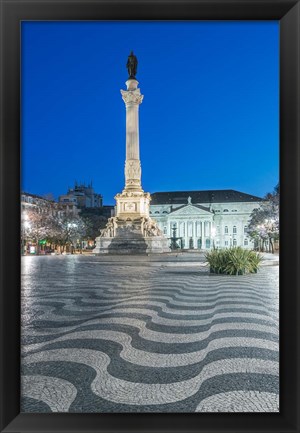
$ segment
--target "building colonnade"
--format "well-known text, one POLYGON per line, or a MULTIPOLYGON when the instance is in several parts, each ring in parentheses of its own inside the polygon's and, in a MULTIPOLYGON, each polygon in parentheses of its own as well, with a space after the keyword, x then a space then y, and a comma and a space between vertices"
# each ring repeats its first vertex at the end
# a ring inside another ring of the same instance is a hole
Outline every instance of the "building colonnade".
POLYGON ((175 231, 176 237, 180 239, 182 243, 180 246, 186 249, 209 249, 214 246, 214 241, 216 230, 213 220, 203 219, 192 219, 190 220, 172 219, 166 224, 160 227, 167 238, 171 238, 174 234, 174 227, 175 231))

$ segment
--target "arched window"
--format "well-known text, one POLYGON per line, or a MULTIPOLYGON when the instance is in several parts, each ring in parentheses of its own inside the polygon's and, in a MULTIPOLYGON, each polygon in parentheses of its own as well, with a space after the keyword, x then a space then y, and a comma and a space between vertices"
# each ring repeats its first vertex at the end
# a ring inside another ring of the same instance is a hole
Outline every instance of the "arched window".
POLYGON ((247 246, 248 244, 248 239, 245 238, 244 241, 244 245, 247 246))
POLYGON ((229 210, 228 209, 224 209, 223 212, 226 213, 224 212, 229 212, 229 210))
POLYGON ((233 239, 233 246, 237 246, 237 240, 235 239, 233 239))
POLYGON ((247 233, 248 226, 246 224, 244 227, 244 233, 247 233))
POLYGON ((206 239, 206 248, 209 249, 210 247, 210 239, 206 239))

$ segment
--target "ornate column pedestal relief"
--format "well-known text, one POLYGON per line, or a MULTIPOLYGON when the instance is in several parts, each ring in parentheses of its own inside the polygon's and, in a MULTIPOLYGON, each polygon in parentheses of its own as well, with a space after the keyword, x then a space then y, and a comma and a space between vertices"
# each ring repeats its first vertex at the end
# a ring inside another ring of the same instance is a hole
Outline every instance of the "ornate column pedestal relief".
POLYGON ((126 107, 126 150, 125 173, 125 186, 122 193, 118 193, 115 197, 116 203, 116 216, 109 219, 106 227, 96 239, 96 248, 92 251, 96 254, 110 253, 111 254, 134 254, 161 253, 170 251, 169 242, 158 227, 156 222, 150 218, 149 213, 151 197, 149 193, 143 191, 141 184, 141 168, 139 146, 139 105, 142 103, 143 97, 138 86, 138 82, 135 78, 137 63, 136 57, 131 52, 127 63, 129 78, 126 82, 127 90, 121 90, 121 95, 126 107))

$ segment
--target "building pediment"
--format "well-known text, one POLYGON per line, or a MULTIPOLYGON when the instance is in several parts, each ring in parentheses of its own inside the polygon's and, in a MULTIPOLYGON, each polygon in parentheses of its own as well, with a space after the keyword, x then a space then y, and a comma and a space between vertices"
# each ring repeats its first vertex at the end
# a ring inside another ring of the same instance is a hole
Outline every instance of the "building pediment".
POLYGON ((204 216, 210 216, 214 214, 208 209, 210 208, 205 208, 201 206, 196 206, 191 204, 187 204, 170 212, 169 216, 170 215, 175 216, 199 216, 197 217, 204 216))

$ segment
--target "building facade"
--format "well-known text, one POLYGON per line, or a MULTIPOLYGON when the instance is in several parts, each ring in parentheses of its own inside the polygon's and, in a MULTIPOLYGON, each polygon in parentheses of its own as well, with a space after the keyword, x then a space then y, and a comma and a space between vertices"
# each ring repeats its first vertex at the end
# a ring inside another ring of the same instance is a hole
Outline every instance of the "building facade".
POLYGON ((59 202, 63 205, 70 207, 75 206, 80 209, 85 208, 101 208, 103 205, 103 199, 102 195, 95 192, 91 184, 88 185, 75 183, 74 188, 69 188, 67 194, 59 196, 59 202))
POLYGON ((67 194, 59 197, 59 200, 58 205, 65 215, 72 216, 78 216, 79 212, 77 200, 77 197, 67 194))
POLYGON ((212 190, 208 191, 196 191, 162 192, 151 194, 151 198, 150 213, 151 217, 157 221, 159 227, 167 238, 172 238, 175 234, 178 246, 184 249, 193 249, 204 250, 214 248, 228 248, 232 246, 241 246, 247 249, 253 249, 254 245, 247 232, 250 216, 253 210, 259 207, 264 200, 258 197, 234 190, 212 190))
POLYGON ((32 211, 40 213, 42 212, 45 213, 52 213, 56 212, 55 207, 56 207, 56 203, 52 200, 47 199, 37 195, 26 193, 28 192, 21 192, 21 208, 22 214, 27 212, 28 211, 32 211))

